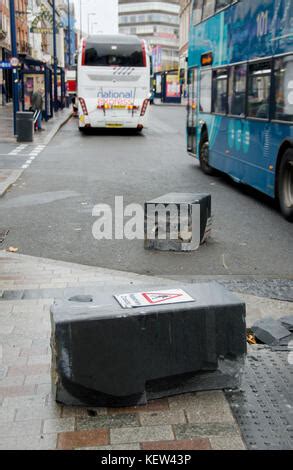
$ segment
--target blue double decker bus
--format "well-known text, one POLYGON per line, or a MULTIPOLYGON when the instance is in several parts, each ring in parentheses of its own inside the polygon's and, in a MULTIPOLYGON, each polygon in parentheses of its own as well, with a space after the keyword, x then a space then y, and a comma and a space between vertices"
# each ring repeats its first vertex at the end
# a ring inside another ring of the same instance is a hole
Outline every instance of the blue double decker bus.
POLYGON ((236 181, 249 185, 277 200, 286 220, 293 221, 293 0, 193 0, 189 44, 188 65, 187 147, 190 154, 198 158, 202 169, 205 173, 212 174, 215 169, 228 174, 236 181))

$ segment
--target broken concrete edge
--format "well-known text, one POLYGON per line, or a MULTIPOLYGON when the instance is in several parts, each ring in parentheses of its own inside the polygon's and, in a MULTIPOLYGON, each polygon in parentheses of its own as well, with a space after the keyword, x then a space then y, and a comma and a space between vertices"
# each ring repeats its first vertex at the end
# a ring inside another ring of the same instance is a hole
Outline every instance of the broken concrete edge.
POLYGON ((13 170, 9 176, 4 182, 0 183, 0 197, 3 197, 8 190, 20 177, 24 171, 24 169, 19 169, 17 170, 13 170))
POLYGON ((264 344, 271 346, 283 345, 282 342, 287 340, 289 342, 292 337, 292 334, 289 328, 285 326, 281 319, 277 320, 270 317, 266 317, 255 322, 251 329, 256 338, 264 344))

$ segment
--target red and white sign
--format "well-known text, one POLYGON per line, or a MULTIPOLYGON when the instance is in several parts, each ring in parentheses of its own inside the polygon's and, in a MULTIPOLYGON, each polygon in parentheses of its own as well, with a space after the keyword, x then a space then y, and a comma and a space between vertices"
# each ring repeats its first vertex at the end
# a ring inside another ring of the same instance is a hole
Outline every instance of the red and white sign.
POLYGON ((162 305, 183 303, 190 302, 194 302, 194 299, 182 289, 178 289, 166 290, 163 289, 159 291, 144 292, 116 295, 115 298, 123 308, 133 308, 149 306, 162 305))
POLYGON ((10 63, 12 67, 18 67, 20 62, 19 63, 19 59, 17 57, 13 57, 10 59, 10 63))

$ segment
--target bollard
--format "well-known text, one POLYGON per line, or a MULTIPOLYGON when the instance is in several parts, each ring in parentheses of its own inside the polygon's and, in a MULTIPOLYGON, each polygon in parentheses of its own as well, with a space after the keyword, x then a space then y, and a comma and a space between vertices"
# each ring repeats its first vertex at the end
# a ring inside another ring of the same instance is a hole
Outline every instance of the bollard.
POLYGON ((90 289, 85 297, 78 294, 70 299, 55 302, 51 309, 52 335, 51 339, 52 357, 52 378, 55 400, 66 405, 121 406, 141 405, 152 399, 188 392, 239 387, 246 353, 245 305, 232 294, 216 283, 182 286, 154 291, 147 288, 138 294, 134 286, 126 295, 118 296, 125 292, 125 288, 104 288, 95 293, 90 289))

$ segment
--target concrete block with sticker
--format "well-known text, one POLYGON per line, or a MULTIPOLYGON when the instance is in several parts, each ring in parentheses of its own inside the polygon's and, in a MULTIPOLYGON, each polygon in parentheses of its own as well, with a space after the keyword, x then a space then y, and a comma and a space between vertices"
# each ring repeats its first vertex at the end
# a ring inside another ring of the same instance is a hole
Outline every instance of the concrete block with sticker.
POLYGON ((52 377, 55 397, 57 401, 67 405, 126 406, 144 404, 149 400, 186 392, 232 388, 239 388, 246 352, 246 336, 245 305, 234 295, 216 283, 181 285, 176 289, 163 287, 155 291, 153 287, 138 293, 134 286, 125 294, 125 286, 120 288, 108 286, 95 291, 91 287, 84 298, 77 290, 75 297, 61 301, 56 301, 51 309, 52 336, 51 340, 52 356, 52 377))

